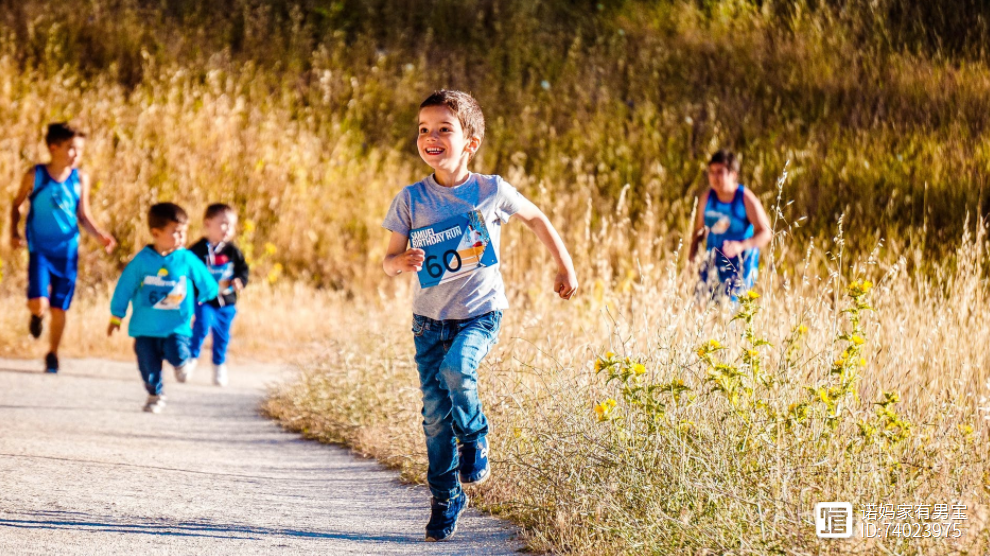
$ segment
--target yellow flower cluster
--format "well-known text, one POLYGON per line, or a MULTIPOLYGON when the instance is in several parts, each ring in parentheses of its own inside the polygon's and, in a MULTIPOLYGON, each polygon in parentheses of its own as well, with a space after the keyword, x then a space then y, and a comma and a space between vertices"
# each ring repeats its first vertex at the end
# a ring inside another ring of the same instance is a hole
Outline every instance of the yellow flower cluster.
POLYGON ((617 403, 614 399, 609 398, 604 401, 599 403, 594 406, 594 410, 597 416, 599 421, 605 421, 610 419, 617 403))
POLYGON ((847 293, 852 297, 859 297, 869 292, 873 286, 872 282, 868 280, 858 280, 850 284, 847 289, 847 293))

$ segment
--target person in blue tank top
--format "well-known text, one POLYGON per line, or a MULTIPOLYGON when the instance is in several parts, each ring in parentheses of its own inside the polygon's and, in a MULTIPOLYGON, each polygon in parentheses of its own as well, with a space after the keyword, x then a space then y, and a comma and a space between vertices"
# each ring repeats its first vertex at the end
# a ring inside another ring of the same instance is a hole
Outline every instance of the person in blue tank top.
POLYGON ((28 306, 31 314, 29 330, 34 339, 41 337, 44 314, 50 313, 49 351, 45 359, 47 372, 57 373, 59 368, 58 351, 66 319, 65 313, 69 308, 74 294, 77 271, 80 226, 97 239, 109 254, 117 243, 113 237, 99 228, 92 220, 89 202, 90 182, 88 176, 77 168, 83 153, 85 134, 66 123, 49 124, 45 139, 52 159, 48 164, 39 164, 25 174, 13 202, 11 213, 11 245, 15 250, 27 246, 29 251, 28 306), (31 203, 25 225, 26 242, 19 232, 22 205, 27 200, 31 203))
POLYGON ((741 294, 753 288, 757 277, 760 249, 768 245, 772 237, 769 220, 762 204, 755 194, 738 182, 740 166, 739 158, 731 151, 720 150, 714 154, 709 162, 707 172, 710 188, 699 197, 689 257, 694 260, 703 238, 706 244, 706 255, 701 265, 701 285, 710 297, 726 295, 735 300, 741 294))

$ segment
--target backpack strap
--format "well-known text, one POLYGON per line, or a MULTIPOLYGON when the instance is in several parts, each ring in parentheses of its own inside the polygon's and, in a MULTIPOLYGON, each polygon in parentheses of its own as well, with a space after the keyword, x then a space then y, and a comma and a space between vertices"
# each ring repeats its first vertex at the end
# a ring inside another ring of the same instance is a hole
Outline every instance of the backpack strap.
POLYGON ((33 202, 38 195, 52 183, 54 183, 47 171, 44 165, 40 164, 35 166, 35 174, 34 187, 28 199, 33 202))

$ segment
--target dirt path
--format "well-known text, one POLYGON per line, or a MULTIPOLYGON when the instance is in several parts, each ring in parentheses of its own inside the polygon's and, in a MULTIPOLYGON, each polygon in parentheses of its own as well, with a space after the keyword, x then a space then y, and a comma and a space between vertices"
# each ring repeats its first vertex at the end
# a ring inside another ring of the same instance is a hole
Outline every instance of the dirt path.
POLYGON ((201 368, 189 384, 179 385, 166 376, 167 409, 160 416, 140 412, 145 396, 135 364, 92 360, 65 361, 59 377, 38 373, 39 361, 0 360, 0 555, 184 554, 391 554, 512 554, 521 547, 509 525, 471 510, 462 518, 456 537, 448 543, 422 543, 428 512, 428 490, 399 484, 392 473, 343 449, 310 443, 283 431, 256 413, 265 383, 288 376, 289 370, 257 365, 231 367, 231 386, 223 390, 208 384, 209 367, 201 368))

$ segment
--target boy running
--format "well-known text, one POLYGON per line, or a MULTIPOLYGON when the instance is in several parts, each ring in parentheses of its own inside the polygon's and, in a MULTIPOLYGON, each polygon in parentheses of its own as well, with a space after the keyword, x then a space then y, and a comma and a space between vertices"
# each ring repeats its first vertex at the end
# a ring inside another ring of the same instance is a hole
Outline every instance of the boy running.
POLYGON ((424 427, 429 463, 427 479, 432 493, 431 517, 426 529, 426 541, 445 541, 455 534, 457 519, 469 503, 461 485, 482 484, 490 475, 487 434, 490 430, 477 393, 477 368, 497 340, 502 314, 508 306, 498 262, 501 226, 514 216, 534 232, 558 264, 553 291, 566 300, 577 290, 577 280, 567 248, 546 216, 500 176, 470 173, 467 166, 483 141, 486 126, 480 106, 467 92, 442 90, 428 97, 420 106, 417 147, 421 157, 435 173, 401 191, 394 200, 382 226, 392 232, 382 268, 390 277, 405 272, 420 272, 419 281, 414 280, 413 331, 423 400, 424 427), (490 248, 476 264, 464 264, 463 249, 475 249, 476 239, 459 235, 471 222, 485 225, 490 248), (409 239, 426 249, 409 247, 409 239), (435 248, 442 242, 449 247, 435 248))
POLYGON ((198 258, 184 248, 188 224, 188 216, 182 208, 172 203, 159 203, 149 209, 148 222, 154 242, 142 249, 123 270, 111 301, 111 317, 107 336, 118 330, 130 304, 134 308, 127 333, 135 339, 134 349, 148 395, 144 411, 158 414, 165 406, 162 375, 163 358, 174 367, 177 382, 184 382, 188 379, 187 365, 191 358, 190 345, 192 330, 190 325, 197 301, 201 303, 216 298, 219 292, 217 282, 198 258), (194 299, 193 291, 198 292, 198 299, 194 299))
POLYGON ((212 359, 214 374, 214 385, 225 386, 229 380, 225 361, 232 323, 237 312, 236 305, 238 294, 248 283, 249 267, 243 254, 233 241, 237 223, 237 214, 229 205, 217 203, 207 207, 204 218, 205 236, 189 249, 204 263, 219 284, 220 295, 206 303, 197 304, 191 344, 192 359, 189 366, 190 373, 195 367, 203 344, 207 335, 212 332, 212 359))
POLYGON ((107 253, 111 253, 116 243, 113 237, 100 229, 92 220, 89 203, 90 180, 87 174, 77 169, 83 154, 85 134, 66 123, 49 124, 45 139, 51 158, 50 163, 37 165, 25 174, 13 202, 11 213, 11 245, 15 250, 27 245, 29 253, 28 294, 28 307, 31 314, 28 332, 36 339, 41 336, 45 314, 50 312, 49 350, 45 359, 46 372, 57 373, 59 369, 58 350, 66 322, 66 313, 72 302, 77 275, 79 238, 80 226, 100 241, 107 253), (18 231, 22 206, 26 199, 31 202, 25 226, 26 243, 18 231))

